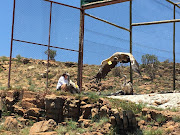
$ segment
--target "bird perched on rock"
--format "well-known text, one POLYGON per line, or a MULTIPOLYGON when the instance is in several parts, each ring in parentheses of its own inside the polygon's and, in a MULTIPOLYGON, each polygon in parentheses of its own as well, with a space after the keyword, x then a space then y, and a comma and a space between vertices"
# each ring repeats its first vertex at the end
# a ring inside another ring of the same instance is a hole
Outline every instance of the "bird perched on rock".
POLYGON ((111 70, 113 68, 120 62, 121 63, 126 63, 131 62, 132 68, 132 69, 140 75, 141 75, 139 68, 139 65, 134 57, 131 53, 117 52, 115 53, 110 57, 109 58, 104 60, 101 62, 101 66, 99 70, 99 71, 94 78, 95 78, 97 82, 101 81, 101 79, 105 77, 111 70))

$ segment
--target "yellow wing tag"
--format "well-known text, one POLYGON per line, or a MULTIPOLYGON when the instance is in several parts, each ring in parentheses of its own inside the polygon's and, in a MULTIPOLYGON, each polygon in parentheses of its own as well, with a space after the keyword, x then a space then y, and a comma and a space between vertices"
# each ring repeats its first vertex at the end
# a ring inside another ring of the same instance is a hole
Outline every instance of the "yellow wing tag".
POLYGON ((78 88, 78 85, 75 85, 76 88, 78 88))
POLYGON ((113 63, 110 61, 108 61, 108 65, 111 65, 113 63))

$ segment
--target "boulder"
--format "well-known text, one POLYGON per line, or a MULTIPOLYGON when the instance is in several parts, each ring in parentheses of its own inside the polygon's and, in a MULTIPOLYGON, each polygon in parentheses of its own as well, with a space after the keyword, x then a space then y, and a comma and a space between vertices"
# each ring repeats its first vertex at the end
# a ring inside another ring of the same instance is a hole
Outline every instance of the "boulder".
POLYGON ((7 130, 13 130, 18 128, 18 122, 15 117, 11 116, 8 116, 5 120, 4 124, 4 128, 7 130))
POLYGON ((67 118, 71 118, 75 120, 78 120, 79 119, 80 111, 80 100, 78 100, 71 98, 67 98, 67 99, 64 104, 63 113, 64 117, 67 118))
POLYGON ((81 110, 82 114, 81 118, 86 119, 88 119, 91 115, 91 109, 95 106, 92 104, 87 104, 83 106, 81 106, 81 110))
POLYGON ((47 120, 49 121, 41 121, 33 124, 33 125, 30 130, 29 135, 32 135, 36 133, 41 133, 45 132, 54 131, 54 130, 56 126, 57 125, 55 121, 51 119, 47 120))
POLYGON ((107 106, 105 105, 101 107, 100 110, 99 114, 101 118, 104 117, 109 117, 109 116, 108 112, 109 114, 109 110, 107 106))
POLYGON ((63 108, 65 100, 65 98, 61 96, 49 95, 48 94, 45 98, 45 104, 46 118, 48 119, 52 119, 56 121, 57 122, 62 122, 64 118, 63 113, 63 108))

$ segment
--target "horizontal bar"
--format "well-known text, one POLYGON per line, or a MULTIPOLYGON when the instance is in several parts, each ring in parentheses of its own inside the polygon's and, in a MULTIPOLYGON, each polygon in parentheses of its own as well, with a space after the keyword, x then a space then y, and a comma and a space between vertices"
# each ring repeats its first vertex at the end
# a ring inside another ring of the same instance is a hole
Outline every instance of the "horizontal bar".
POLYGON ((130 32, 130 30, 126 28, 119 26, 113 23, 107 21, 94 16, 86 13, 84 14, 86 15, 97 20, 104 22, 111 25, 119 28, 130 32))
MULTIPOLYGON (((172 4, 177 6, 179 9, 180 7, 178 4, 178 3, 175 3, 169 0, 165 0, 168 2, 172 4)), ((180 3, 179 3, 179 4, 180 4, 180 3)))
POLYGON ((71 49, 63 48, 55 46, 50 46, 43 44, 36 43, 32 42, 26 41, 15 39, 12 40, 15 41, 16 41, 25 43, 38 45, 43 46, 55 48, 60 49, 71 51, 79 52, 79 51, 71 49))
POLYGON ((49 0, 43 0, 45 1, 57 4, 69 7, 77 9, 81 10, 79 9, 82 9, 74 6, 73 6, 61 3, 49 0))
POLYGON ((180 4, 180 3, 179 1, 179 3, 174 3, 178 5, 180 4))
POLYGON ((102 1, 94 2, 83 5, 82 6, 83 9, 89 9, 98 7, 105 6, 109 5, 123 2, 129 1, 131 0, 106 0, 102 1))
POLYGON ((137 23, 133 23, 132 26, 136 26, 147 25, 158 24, 167 23, 180 22, 180 19, 174 19, 172 20, 167 20, 161 21, 147 22, 137 23))

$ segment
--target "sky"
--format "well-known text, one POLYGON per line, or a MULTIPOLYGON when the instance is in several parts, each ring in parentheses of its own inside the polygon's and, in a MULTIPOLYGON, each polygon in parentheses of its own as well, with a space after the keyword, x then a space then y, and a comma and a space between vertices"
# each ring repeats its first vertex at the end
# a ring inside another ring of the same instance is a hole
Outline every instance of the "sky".
MULTIPOLYGON (((114 52, 129 52, 129 32, 117 28, 91 18, 85 15, 84 51, 84 58, 83 62, 86 64, 95 64, 99 65, 103 59, 110 57, 114 52)), ((14 29, 14 39, 38 43, 48 45, 49 20, 50 3, 42 0, 16 0, 15 22, 14 29)), ((160 61, 168 60, 173 61, 173 23, 168 24, 163 24, 133 27, 132 35, 133 43, 133 55, 140 64, 142 55, 149 54, 156 55, 160 61)), ((53 4, 52 11, 51 40, 50 45, 76 50, 78 50, 79 42, 80 11, 79 10, 55 4, 53 4)), ((133 23, 147 22, 173 19, 173 6, 164 0, 133 0, 133 23)), ((87 13, 129 29, 129 2, 120 3, 97 8, 89 9, 85 11, 87 13)), ((13 0, 0 0, 0 56, 9 56, 10 52, 11 36, 13 5, 13 0)), ((39 59, 48 59, 44 52, 48 49, 45 47, 14 41, 13 44, 13 57, 15 57, 19 54, 24 57, 39 59)), ((52 49, 57 51, 57 56, 54 58, 58 61, 67 61, 78 62, 78 53, 52 48, 52 49)), ((176 24, 176 61, 180 63, 180 22, 176 24)), ((55 1, 74 6, 80 7, 80 0, 55 0, 55 1)), ((180 19, 180 9, 176 8, 176 19, 180 19)), ((175 2, 180 2, 180 0, 172 0, 175 2)))

